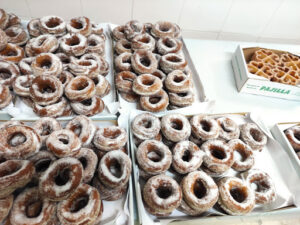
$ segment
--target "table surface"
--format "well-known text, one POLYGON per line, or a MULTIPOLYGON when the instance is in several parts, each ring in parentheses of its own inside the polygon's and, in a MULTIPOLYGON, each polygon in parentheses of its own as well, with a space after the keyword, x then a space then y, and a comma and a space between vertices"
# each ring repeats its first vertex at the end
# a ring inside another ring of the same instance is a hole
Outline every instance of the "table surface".
POLYGON ((265 122, 267 126, 272 127, 275 123, 282 122, 289 122, 300 121, 300 102, 244 93, 238 93, 235 82, 234 74, 231 62, 232 56, 239 43, 250 47, 255 46, 269 48, 286 50, 295 53, 300 53, 300 45, 288 45, 282 44, 260 43, 239 42, 227 41, 205 40, 189 39, 185 39, 186 44, 196 68, 199 74, 205 90, 206 95, 209 100, 215 100, 216 102, 214 109, 214 113, 241 112, 257 112, 265 122))

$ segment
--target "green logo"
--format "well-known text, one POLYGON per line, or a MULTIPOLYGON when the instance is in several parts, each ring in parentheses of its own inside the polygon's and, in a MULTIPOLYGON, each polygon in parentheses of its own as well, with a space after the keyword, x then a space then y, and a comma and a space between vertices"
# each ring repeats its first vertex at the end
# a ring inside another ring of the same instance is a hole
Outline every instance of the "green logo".
POLYGON ((265 91, 278 93, 285 94, 289 94, 290 92, 290 90, 281 89, 277 88, 274 88, 266 86, 262 86, 260 89, 260 90, 265 91))

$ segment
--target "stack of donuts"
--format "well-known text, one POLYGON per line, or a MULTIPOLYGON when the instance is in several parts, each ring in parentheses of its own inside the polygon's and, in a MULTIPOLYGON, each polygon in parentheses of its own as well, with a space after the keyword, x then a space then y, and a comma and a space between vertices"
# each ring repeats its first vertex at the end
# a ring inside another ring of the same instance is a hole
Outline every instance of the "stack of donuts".
POLYGON ((266 172, 253 168, 256 154, 263 149, 267 142, 267 138, 255 123, 247 123, 239 125, 232 119, 226 116, 216 117, 202 114, 193 116, 189 119, 181 114, 167 114, 160 119, 151 113, 143 113, 136 116, 131 123, 131 129, 136 147, 136 157, 139 168, 139 174, 142 187, 142 195, 145 208, 149 213, 158 217, 170 216, 175 209, 191 216, 198 216, 214 207, 222 212, 232 215, 242 215, 251 212, 256 204, 264 205, 273 202, 276 197, 275 187, 271 178, 266 172))
POLYGON ((62 124, 53 118, 47 117, 41 118, 29 126, 19 121, 9 121, 0 125, 0 202, 0 222, 13 225, 30 224, 68 224, 72 225, 85 224, 95 225, 100 223, 101 218, 104 208, 102 200, 113 201, 121 198, 127 190, 129 180, 131 172, 131 161, 126 152, 127 133, 124 129, 117 126, 101 127, 96 127, 88 117, 80 115, 67 122, 63 129, 62 124))
POLYGON ((105 77, 109 71, 109 63, 104 59, 105 49, 105 42, 106 38, 101 28, 86 17, 76 17, 67 22, 57 16, 47 16, 37 19, 33 19, 29 21, 27 28, 29 36, 20 24, 20 20, 15 16, 6 14, 4 10, 0 9, 0 28, 6 29, 7 24, 5 17, 12 18, 10 24, 17 24, 8 28, 4 31, 0 30, 0 109, 6 107, 11 101, 13 96, 18 96, 28 104, 38 116, 45 117, 51 117, 68 116, 74 113, 89 116, 102 112, 105 106, 102 98, 110 92, 111 86, 105 77))
POLYGON ((284 132, 288 140, 296 153, 298 158, 300 159, 300 125, 295 125, 285 130, 284 132))
POLYGON ((182 43, 180 39, 181 32, 179 26, 173 23, 164 21, 160 21, 154 24, 148 23, 143 24, 137 21, 133 20, 122 26, 118 26, 112 30, 112 36, 115 41, 115 59, 114 63, 116 72, 115 79, 116 86, 121 95, 126 101, 133 102, 139 102, 140 107, 144 110, 152 112, 157 112, 165 110, 168 106, 171 109, 189 106, 194 102, 193 83, 191 72, 187 65, 188 64, 182 51, 182 43))

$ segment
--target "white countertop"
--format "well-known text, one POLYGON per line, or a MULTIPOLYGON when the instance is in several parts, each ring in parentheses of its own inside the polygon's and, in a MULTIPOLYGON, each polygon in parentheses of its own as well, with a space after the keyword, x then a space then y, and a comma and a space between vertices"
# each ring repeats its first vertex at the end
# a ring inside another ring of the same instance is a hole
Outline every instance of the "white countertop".
POLYGON ((226 41, 205 40, 191 39, 185 39, 186 44, 202 82, 205 90, 206 95, 209 100, 215 100, 216 104, 214 109, 214 113, 238 112, 257 112, 269 127, 272 127, 275 123, 282 122, 289 122, 300 121, 300 102, 256 95, 254 95, 243 93, 238 93, 235 82, 234 74, 231 62, 232 55, 239 44, 254 46, 260 46, 268 48, 287 50, 294 53, 299 52, 300 54, 300 45, 291 45, 275 44, 238 42, 226 41))

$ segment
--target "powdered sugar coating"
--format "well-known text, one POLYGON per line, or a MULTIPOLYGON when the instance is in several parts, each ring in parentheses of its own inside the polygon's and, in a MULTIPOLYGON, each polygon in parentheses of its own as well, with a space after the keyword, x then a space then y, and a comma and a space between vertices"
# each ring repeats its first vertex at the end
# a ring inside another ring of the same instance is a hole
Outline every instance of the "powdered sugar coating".
POLYGON ((150 74, 141 74, 135 78, 133 82, 132 89, 136 94, 144 96, 149 96, 154 95, 159 92, 162 88, 163 86, 162 81, 158 78, 150 74))
POLYGON ((88 36, 91 34, 92 30, 92 25, 89 18, 83 16, 81 17, 76 17, 71 19, 69 23, 68 23, 66 27, 69 33, 79 33, 87 37, 88 36))
POLYGON ((252 148, 252 150, 262 150, 262 149, 267 143, 267 137, 260 129, 255 123, 245 123, 240 126, 241 135, 240 135, 242 140, 252 148))
POLYGON ((169 53, 167 54, 162 56, 160 60, 160 66, 163 71, 168 74, 169 73, 175 70, 183 70, 186 68, 187 64, 187 62, 183 55, 182 55, 175 53, 169 53))
POLYGON ((146 33, 142 34, 139 34, 135 36, 132 40, 131 44, 132 46, 132 50, 135 51, 139 49, 149 50, 152 51, 155 49, 155 42, 154 38, 150 35, 146 33))
POLYGON ((240 135, 240 130, 238 125, 231 119, 227 117, 221 117, 217 119, 216 120, 220 128, 219 131, 219 138, 221 138, 227 141, 234 139, 238 139, 240 135))
POLYGON ((56 131, 62 129, 62 128, 59 122, 53 118, 49 117, 43 117, 36 121, 33 125, 33 127, 41 137, 42 143, 45 144, 46 140, 53 131, 56 131))
POLYGON ((131 124, 131 128, 134 135, 140 139, 144 140, 148 139, 152 139, 156 136, 157 136, 160 131, 161 125, 159 118, 149 113, 144 113, 137 115, 134 119, 131 124))
MULTIPOLYGON (((0 77, 0 84, 8 85, 12 85, 12 84, 16 78, 16 77, 20 75, 19 69, 18 68, 14 63, 3 60, 0 60, 0 68, 3 72, 3 76, 0 77), (4 71, 9 71, 5 73, 4 71)), ((0 57, 1 59, 1 55, 0 57)))
POLYGON ((62 18, 57 16, 49 15, 50 16, 45 16, 39 19, 39 28, 42 33, 47 33, 52 34, 56 36, 61 36, 65 33, 66 29, 66 24, 62 18))
POLYGON ((80 58, 82 59, 77 59, 74 57, 70 57, 69 69, 71 73, 75 75, 76 76, 87 76, 90 78, 96 77, 100 73, 100 69, 99 64, 96 60, 92 59, 86 59, 80 58))
POLYGON ((70 102, 70 104, 74 112, 81 115, 92 116, 96 114, 100 113, 104 110, 105 106, 104 102, 103 101, 100 97, 96 96, 93 96, 92 98, 85 100, 81 102, 70 102))
POLYGON ((84 54, 86 52, 87 44, 87 38, 82 35, 78 33, 73 33, 75 34, 67 34, 61 38, 60 47, 64 53, 65 52, 68 55, 80 56, 84 54))
POLYGON ((192 117, 190 121, 193 135, 202 140, 216 139, 219 135, 219 127, 217 123, 214 119, 202 114, 200 114, 192 117))
POLYGON ((132 54, 131 61, 132 67, 136 73, 141 74, 150 73, 150 74, 154 72, 157 69, 158 65, 157 59, 156 59, 154 55, 151 51, 147 50, 139 49, 141 50, 137 50, 132 54), (143 64, 143 61, 147 61, 150 63, 146 64, 143 64))
POLYGON ((290 142, 295 151, 296 151, 300 150, 300 138, 299 140, 300 134, 300 126, 294 126, 289 128, 284 132, 286 136, 290 142))
POLYGON ((169 37, 164 37, 159 39, 156 44, 157 50, 161 55, 164 55, 170 53, 177 53, 181 51, 182 47, 182 42, 179 40, 175 38, 169 37))
POLYGON ((32 69, 33 72, 35 76, 43 75, 44 76, 55 76, 59 75, 62 71, 62 65, 61 61, 55 54, 49 53, 41 53, 34 59, 31 65, 32 69))
POLYGON ((192 81, 190 77, 180 70, 175 70, 171 72, 167 75, 165 82, 166 89, 167 88, 170 92, 179 93, 187 92, 191 89, 192 85, 192 81))

